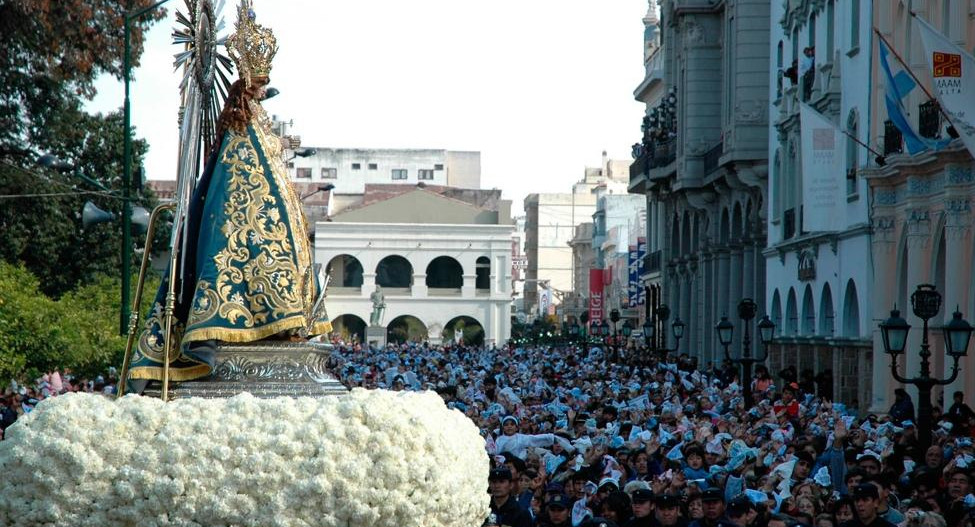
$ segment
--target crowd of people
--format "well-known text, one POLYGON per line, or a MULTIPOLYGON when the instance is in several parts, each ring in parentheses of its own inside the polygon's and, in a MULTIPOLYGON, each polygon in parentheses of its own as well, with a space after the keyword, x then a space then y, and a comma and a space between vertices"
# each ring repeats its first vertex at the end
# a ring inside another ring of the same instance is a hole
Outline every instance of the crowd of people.
POLYGON ((762 366, 749 381, 755 400, 746 406, 737 367, 728 362, 700 368, 690 356, 644 357, 635 362, 617 363, 600 349, 565 346, 480 348, 407 344, 372 350, 359 346, 338 346, 333 353, 336 372, 346 385, 399 390, 436 390, 451 407, 463 412, 480 428, 492 466, 488 485, 493 512, 484 525, 525 526, 784 527, 891 527, 972 527, 975 523, 975 415, 956 391, 948 412, 935 411, 932 445, 921 446, 911 397, 900 389, 890 410, 878 416, 831 401, 831 380, 826 376, 796 375, 792 369, 773 375, 762 366))
POLYGON ((103 375, 99 375, 92 379, 75 377, 70 370, 54 371, 42 375, 30 383, 11 380, 0 392, 0 440, 3 440, 6 429, 12 425, 23 415, 30 413, 39 402, 50 397, 54 397, 71 392, 80 392, 95 393, 111 396, 116 393, 117 373, 116 368, 111 368, 103 375))
MULTIPOLYGON (((455 345, 400 344, 378 349, 339 343, 332 352, 332 368, 345 385, 352 387, 437 391, 448 406, 466 414, 479 427, 492 468, 486 487, 491 496, 491 512, 485 526, 824 527, 975 527, 975 417, 962 392, 954 392, 946 412, 935 409, 931 446, 921 446, 911 396, 900 388, 889 411, 878 416, 831 401, 829 376, 796 375, 791 369, 773 375, 761 365, 749 382, 755 400, 746 405, 737 368, 729 362, 701 367, 688 355, 650 356, 619 363, 601 349, 570 346, 478 347, 455 345)), ((30 383, 11 382, 0 394, 0 433, 43 399, 74 391, 115 394, 115 371, 91 380, 75 378, 70 372, 50 372, 30 383)))

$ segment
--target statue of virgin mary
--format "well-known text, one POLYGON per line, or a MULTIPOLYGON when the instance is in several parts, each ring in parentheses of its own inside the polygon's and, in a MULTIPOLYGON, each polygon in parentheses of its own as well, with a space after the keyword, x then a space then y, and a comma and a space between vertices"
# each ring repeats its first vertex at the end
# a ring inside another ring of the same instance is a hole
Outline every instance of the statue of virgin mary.
MULTIPOLYGON (((174 382, 204 378, 212 372, 217 342, 242 343, 271 338, 295 339, 331 332, 330 322, 312 308, 320 294, 320 285, 313 270, 311 249, 301 203, 289 180, 282 158, 283 140, 273 133, 270 120, 260 104, 269 81, 272 60, 278 49, 272 30, 257 24, 250 0, 241 0, 235 32, 225 43, 240 77, 232 86, 218 121, 216 140, 187 211, 185 254, 181 254, 171 339, 177 344, 170 353, 170 377, 174 382)), ((164 355, 164 309, 169 283, 164 279, 134 352, 129 378, 135 380, 162 380, 164 355)))

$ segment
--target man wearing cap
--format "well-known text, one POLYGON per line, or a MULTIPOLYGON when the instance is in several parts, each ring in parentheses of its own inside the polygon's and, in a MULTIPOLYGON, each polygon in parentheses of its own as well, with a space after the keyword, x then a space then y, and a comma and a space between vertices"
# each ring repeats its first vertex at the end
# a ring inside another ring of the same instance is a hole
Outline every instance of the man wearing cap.
POLYGON ((653 494, 651 490, 642 488, 636 490, 631 493, 631 502, 633 517, 629 522, 625 524, 625 527, 651 527, 654 525, 652 516, 653 508, 653 494))
POLYGON ((862 483, 855 486, 852 490, 852 495, 854 500, 855 518, 841 525, 844 527, 892 527, 895 526, 878 515, 878 511, 880 507, 880 498, 877 486, 870 483, 862 483))
POLYGON ((724 493, 722 489, 715 487, 710 487, 701 493, 704 516, 701 518, 690 523, 690 527, 732 527, 732 523, 728 519, 725 514, 725 508, 724 493))
POLYGON ((532 521, 528 511, 520 507, 512 495, 512 473, 507 467, 492 469, 489 475, 489 491, 491 495, 491 512, 495 517, 500 527, 531 527, 532 521))
POLYGON ((655 527, 686 527, 688 523, 686 519, 680 515, 680 507, 681 499, 679 495, 669 493, 654 496, 654 509, 653 520, 651 524, 655 527))
POLYGON ((572 505, 571 499, 567 495, 559 493, 551 496, 545 506, 545 510, 547 518, 539 523, 537 527, 567 527, 571 526, 570 509, 572 505))

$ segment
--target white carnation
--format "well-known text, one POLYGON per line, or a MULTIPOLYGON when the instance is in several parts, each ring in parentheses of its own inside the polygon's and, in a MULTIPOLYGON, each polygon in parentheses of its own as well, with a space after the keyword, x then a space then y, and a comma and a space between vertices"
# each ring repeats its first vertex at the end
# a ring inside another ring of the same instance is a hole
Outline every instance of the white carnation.
POLYGON ((185 399, 168 403, 132 395, 114 401, 98 395, 72 394, 46 400, 7 431, 7 440, 0 443, 0 526, 278 526, 282 527, 341 526, 479 526, 489 512, 486 488, 488 461, 476 426, 460 412, 448 409, 434 393, 370 391, 356 389, 346 395, 321 398, 258 399, 246 393, 229 399, 185 399))

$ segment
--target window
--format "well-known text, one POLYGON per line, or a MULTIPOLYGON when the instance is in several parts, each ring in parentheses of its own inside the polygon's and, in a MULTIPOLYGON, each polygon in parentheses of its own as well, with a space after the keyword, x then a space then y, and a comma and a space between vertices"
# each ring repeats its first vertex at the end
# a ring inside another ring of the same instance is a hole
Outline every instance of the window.
POLYGON ((321 175, 322 179, 337 179, 337 168, 321 168, 321 175))
POLYGON ((444 169, 444 165, 442 164, 435 164, 434 166, 434 170, 442 170, 444 169))
POLYGON ((296 170, 296 178, 310 179, 312 176, 312 169, 309 167, 298 167, 296 170))
POLYGON ((858 144, 853 140, 858 137, 858 117, 855 110, 851 110, 848 117, 847 124, 847 131, 849 135, 847 136, 846 163, 847 172, 846 177, 846 188, 848 197, 857 194, 858 189, 857 170, 859 164, 858 155, 858 144))
POLYGON ((407 180, 407 169, 392 169, 392 180, 407 180))
POLYGON ((352 163, 352 170, 360 170, 361 168, 361 164, 359 163, 352 163))
POLYGON ((368 165, 368 169, 371 170, 377 170, 378 167, 376 163, 369 163, 368 165))
POLYGON ((419 169, 418 172, 418 180, 432 180, 434 176, 433 175, 433 170, 425 169, 419 169))
POLYGON ((850 46, 852 51, 860 47, 860 37, 859 33, 860 29, 860 0, 851 0, 851 41, 850 46))

